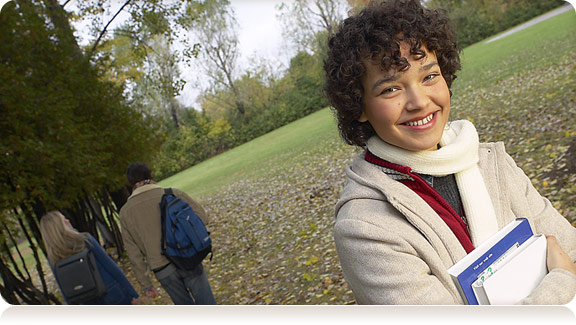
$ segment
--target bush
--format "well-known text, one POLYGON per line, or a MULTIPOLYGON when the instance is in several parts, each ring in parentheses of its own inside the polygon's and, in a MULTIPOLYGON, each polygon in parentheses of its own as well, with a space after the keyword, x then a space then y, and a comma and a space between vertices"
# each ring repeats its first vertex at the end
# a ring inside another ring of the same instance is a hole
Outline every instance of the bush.
MULTIPOLYGON (((321 59, 318 55, 312 55, 302 52, 293 57, 287 74, 278 82, 269 87, 249 76, 244 76, 239 83, 247 113, 241 115, 233 108, 223 114, 217 110, 225 107, 223 103, 221 107, 210 106, 217 114, 213 113, 212 120, 208 115, 189 109, 182 118, 182 126, 176 129, 166 126, 167 131, 162 134, 163 143, 152 164, 156 180, 164 179, 211 157, 247 142, 308 115, 327 106, 327 101, 323 93, 321 59)), ((225 91, 219 91, 206 97, 229 99, 231 95, 225 91)), ((227 101, 212 100, 211 104, 227 101)))

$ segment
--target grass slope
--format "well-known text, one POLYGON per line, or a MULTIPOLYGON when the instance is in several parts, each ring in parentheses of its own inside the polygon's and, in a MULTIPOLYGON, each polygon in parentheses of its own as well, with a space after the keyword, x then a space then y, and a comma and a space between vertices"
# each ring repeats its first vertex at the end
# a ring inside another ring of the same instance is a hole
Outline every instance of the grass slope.
POLYGON ((160 182, 162 186, 179 188, 194 196, 202 196, 214 193, 222 187, 245 178, 257 176, 264 171, 269 170, 272 165, 292 164, 294 154, 304 149, 321 143, 328 138, 334 138, 338 136, 335 119, 332 112, 326 108, 235 148, 212 158, 160 182))
POLYGON ((502 80, 522 71, 550 65, 564 57, 567 51, 572 51, 575 38, 576 24, 575 13, 571 11, 559 15, 490 43, 483 41, 479 42, 464 49, 461 56, 462 70, 458 75, 457 83, 482 87, 502 80))

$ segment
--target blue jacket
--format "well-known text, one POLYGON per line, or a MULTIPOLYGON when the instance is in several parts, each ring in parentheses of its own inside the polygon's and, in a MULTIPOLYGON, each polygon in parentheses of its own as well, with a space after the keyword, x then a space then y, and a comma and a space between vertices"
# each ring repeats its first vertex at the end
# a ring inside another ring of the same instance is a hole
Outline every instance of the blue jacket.
MULTIPOLYGON (((88 305, 127 305, 131 304, 132 299, 139 297, 137 293, 120 268, 106 253, 97 241, 92 235, 88 235, 88 249, 93 253, 97 266, 107 290, 107 292, 105 296, 96 300, 84 303, 88 305)), ((64 297, 65 301, 69 304, 67 297, 64 297)))

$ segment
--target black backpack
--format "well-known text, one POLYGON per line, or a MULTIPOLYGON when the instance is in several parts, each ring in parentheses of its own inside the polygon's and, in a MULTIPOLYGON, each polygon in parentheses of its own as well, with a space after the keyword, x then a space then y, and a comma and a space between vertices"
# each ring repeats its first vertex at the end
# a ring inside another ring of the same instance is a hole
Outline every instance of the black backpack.
POLYGON ((90 249, 86 250, 57 261, 54 266, 54 274, 60 286, 62 293, 68 300, 70 304, 82 304, 103 297, 106 293, 106 287, 100 274, 94 257, 90 249))
POLYGON ((174 195, 171 188, 167 188, 160 203, 162 232, 161 247, 162 254, 168 258, 176 267, 185 270, 193 270, 212 251, 211 240, 209 233, 202 221, 193 210, 188 203, 174 195))

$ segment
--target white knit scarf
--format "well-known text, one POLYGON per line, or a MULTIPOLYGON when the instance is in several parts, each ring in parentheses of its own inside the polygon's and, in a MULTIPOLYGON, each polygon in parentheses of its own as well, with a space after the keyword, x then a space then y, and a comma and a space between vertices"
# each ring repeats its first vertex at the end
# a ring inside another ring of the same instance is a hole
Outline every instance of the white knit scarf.
POLYGON ((416 173, 437 176, 445 176, 454 173, 470 232, 472 243, 476 247, 498 230, 496 215, 489 195, 478 166, 479 157, 478 153, 479 141, 477 131, 471 122, 464 120, 450 122, 445 129, 440 142, 441 149, 433 151, 411 151, 391 145, 383 141, 377 136, 371 137, 367 142, 368 149, 377 156, 392 163, 409 167, 416 173))

